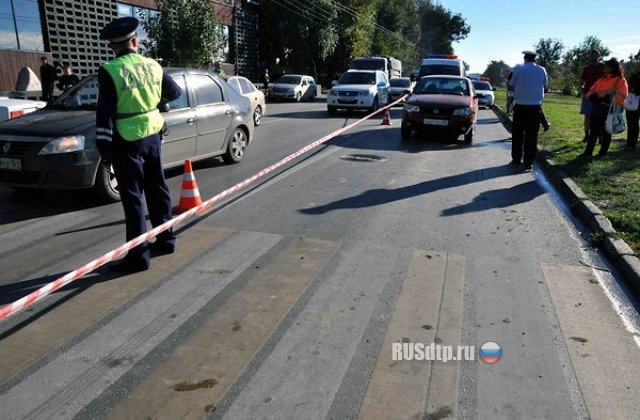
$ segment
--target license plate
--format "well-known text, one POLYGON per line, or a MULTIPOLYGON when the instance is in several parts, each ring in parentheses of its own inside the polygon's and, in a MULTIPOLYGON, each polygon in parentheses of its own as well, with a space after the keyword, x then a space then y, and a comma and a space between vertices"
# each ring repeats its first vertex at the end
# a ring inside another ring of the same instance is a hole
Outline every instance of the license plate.
POLYGON ((3 169, 21 171, 22 169, 21 160, 19 159, 7 158, 0 158, 0 169, 3 169))
POLYGON ((448 120, 436 119, 428 119, 428 118, 423 120, 423 124, 426 125, 448 126, 448 120))

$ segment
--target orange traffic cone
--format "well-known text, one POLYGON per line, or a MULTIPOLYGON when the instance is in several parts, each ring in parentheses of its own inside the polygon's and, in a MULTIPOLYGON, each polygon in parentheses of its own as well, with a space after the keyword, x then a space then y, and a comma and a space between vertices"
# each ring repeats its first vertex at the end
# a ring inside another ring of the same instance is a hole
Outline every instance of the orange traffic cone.
POLYGON ((390 118, 390 114, 388 109, 386 109, 385 112, 383 120, 380 125, 392 125, 391 119, 390 118))
POLYGON ((188 158, 185 162, 183 179, 182 184, 182 188, 179 205, 173 208, 173 214, 179 214, 191 209, 201 204, 202 202, 193 171, 191 162, 188 158))

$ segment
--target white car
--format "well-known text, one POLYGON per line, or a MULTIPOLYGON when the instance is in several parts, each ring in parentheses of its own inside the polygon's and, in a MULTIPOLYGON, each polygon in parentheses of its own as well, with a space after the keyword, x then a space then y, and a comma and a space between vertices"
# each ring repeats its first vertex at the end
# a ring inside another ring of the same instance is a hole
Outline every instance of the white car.
POLYGON ((472 82, 478 98, 478 104, 481 108, 483 106, 488 108, 492 107, 495 101, 495 95, 493 89, 491 85, 488 81, 478 80, 473 80, 472 82))
POLYGON ((264 93, 255 87, 255 85, 246 78, 241 76, 229 76, 224 78, 230 86, 238 93, 243 96, 248 98, 251 102, 254 125, 256 126, 260 125, 263 116, 266 115, 266 106, 264 93))
POLYGON ((3 121, 19 117, 25 114, 29 113, 46 106, 48 102, 41 101, 20 99, 16 99, 5 97, 0 97, 0 121, 3 121))
POLYGON ((268 90, 268 98, 271 100, 293 100, 297 102, 304 100, 313 101, 317 94, 317 86, 314 78, 307 75, 285 74, 276 81, 268 90))
POLYGON ((408 77, 395 77, 390 79, 389 78, 390 88, 390 92, 391 102, 395 101, 406 94, 411 93, 415 85, 415 83, 408 77))
POLYGON ((387 105, 390 100, 390 87, 389 82, 384 72, 377 70, 349 70, 340 77, 337 83, 332 87, 327 96, 327 108, 329 115, 335 115, 339 109, 362 109, 373 112, 381 106, 387 105))

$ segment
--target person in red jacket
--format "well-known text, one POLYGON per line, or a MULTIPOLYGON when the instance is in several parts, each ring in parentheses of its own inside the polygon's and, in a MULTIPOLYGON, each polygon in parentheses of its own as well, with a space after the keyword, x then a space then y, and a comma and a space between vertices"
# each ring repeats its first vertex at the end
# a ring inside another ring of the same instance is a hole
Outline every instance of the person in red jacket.
POLYGON ((598 155, 601 157, 607 154, 611 141, 611 134, 605 130, 605 123, 610 106, 612 102, 622 107, 628 92, 628 85, 624 75, 624 71, 617 58, 612 58, 605 62, 605 74, 594 83, 587 94, 587 97, 592 104, 592 110, 590 118, 589 135, 587 145, 583 154, 584 156, 591 157, 599 136, 601 139, 601 145, 598 155))

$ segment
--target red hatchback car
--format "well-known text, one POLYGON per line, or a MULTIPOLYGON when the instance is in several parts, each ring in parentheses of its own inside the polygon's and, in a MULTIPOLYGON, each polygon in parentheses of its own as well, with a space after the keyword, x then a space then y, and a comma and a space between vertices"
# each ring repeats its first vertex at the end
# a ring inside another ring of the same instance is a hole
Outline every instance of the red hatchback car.
POLYGON ((419 132, 439 132, 456 139, 462 134, 466 144, 472 143, 477 123, 478 107, 478 98, 472 84, 471 80, 465 77, 444 75, 435 75, 422 77, 414 89, 412 94, 407 100, 403 109, 401 131, 401 139, 408 139, 414 131, 419 132))

